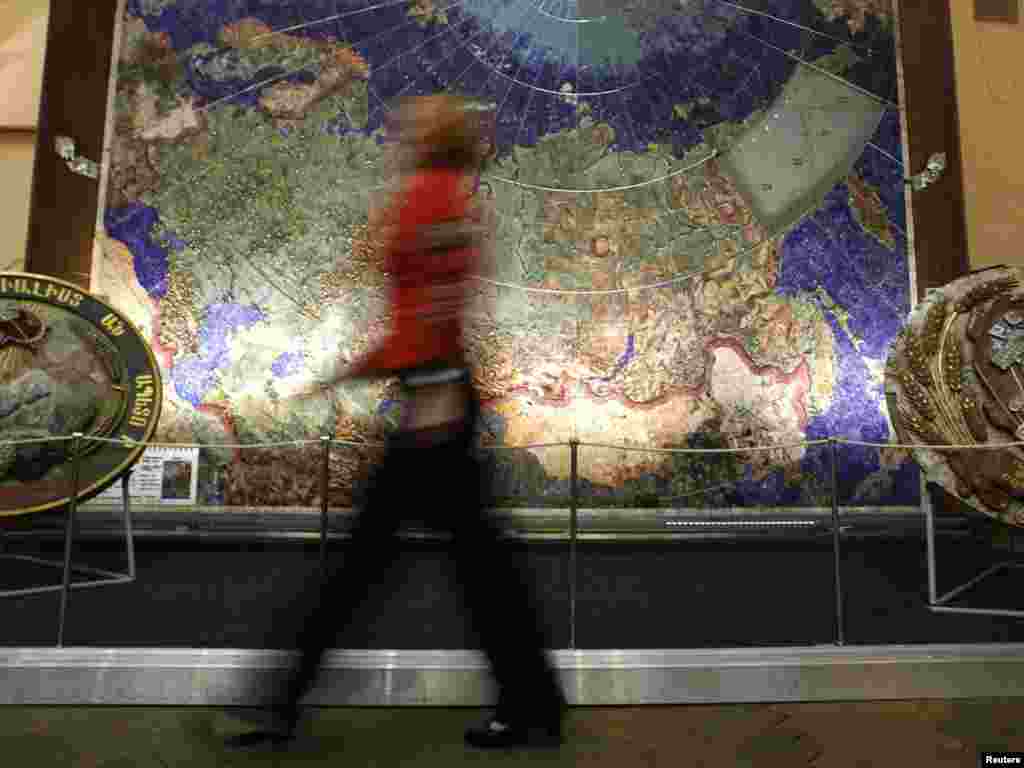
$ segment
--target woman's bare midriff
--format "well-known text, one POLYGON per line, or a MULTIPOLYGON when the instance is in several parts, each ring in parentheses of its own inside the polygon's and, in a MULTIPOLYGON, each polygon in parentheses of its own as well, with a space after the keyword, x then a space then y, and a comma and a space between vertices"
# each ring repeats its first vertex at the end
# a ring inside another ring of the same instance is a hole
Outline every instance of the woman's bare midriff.
POLYGON ((462 382, 452 382, 415 387, 407 391, 405 427, 408 431, 461 423, 467 416, 467 401, 466 384, 462 382))

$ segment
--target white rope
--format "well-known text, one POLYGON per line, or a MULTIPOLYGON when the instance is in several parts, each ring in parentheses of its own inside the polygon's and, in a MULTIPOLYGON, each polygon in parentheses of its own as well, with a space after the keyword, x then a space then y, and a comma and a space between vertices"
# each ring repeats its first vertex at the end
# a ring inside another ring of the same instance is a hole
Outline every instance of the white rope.
MULTIPOLYGON (((546 443, 544 444, 533 444, 513 446, 507 445, 481 446, 481 450, 516 450, 539 449, 562 447, 569 447, 570 443, 546 443)), ((365 447, 382 448, 386 447, 386 443, 360 442, 332 439, 329 442, 333 445, 338 445, 354 447, 365 447)))
POLYGON ((1024 442, 963 445, 965 444, 936 445, 912 443, 887 443, 883 444, 852 440, 844 438, 834 438, 835 443, 870 447, 889 448, 912 449, 943 450, 996 450, 1014 447, 1024 447, 1024 442))
POLYGON ((579 442, 578 445, 582 447, 594 447, 617 450, 651 453, 664 453, 697 454, 720 453, 729 454, 764 451, 814 446, 831 443, 831 438, 818 440, 784 444, 753 446, 730 448, 644 448, 596 443, 579 442))
POLYGON ((79 437, 83 440, 119 445, 123 447, 160 447, 183 448, 234 449, 284 447, 319 444, 321 440, 302 440, 267 442, 263 442, 244 444, 228 444, 212 443, 208 444, 192 443, 177 443, 136 441, 120 438, 108 438, 93 436, 82 435, 79 437))
POLYGON ((541 444, 530 444, 519 446, 496 445, 492 446, 483 446, 482 450, 516 450, 539 449, 543 449, 559 447, 567 447, 571 445, 570 443, 545 443, 541 444))
MULTIPOLYGON (((840 437, 830 437, 821 439, 800 442, 725 448, 661 448, 585 442, 575 441, 576 446, 635 452, 673 454, 733 454, 819 446, 832 443, 875 448, 937 450, 998 450, 1016 447, 1024 447, 1024 442, 967 445, 963 444, 884 443, 856 440, 840 437)), ((85 435, 72 435, 0 441, 0 446, 70 441, 76 439, 134 448, 139 447, 196 448, 221 449, 247 449, 322 445, 325 438, 284 441, 261 442, 242 444, 149 442, 85 435)), ((573 441, 518 445, 503 445, 481 446, 481 450, 527 450, 572 447, 573 441)), ((385 448, 387 443, 359 442, 332 438, 326 441, 333 445, 364 448, 385 448)))
POLYGON ((382 448, 387 445, 383 443, 363 442, 348 441, 344 440, 332 439, 328 441, 331 445, 336 445, 365 448, 382 448))
POLYGON ((62 437, 52 436, 54 437, 36 438, 29 438, 7 441, 0 441, 0 445, 20 445, 68 441, 73 439, 73 437, 62 437))
POLYGON ((677 500, 690 498, 713 492, 731 488, 737 485, 738 481, 731 482, 703 488, 692 491, 684 494, 667 497, 659 497, 659 501, 675 502, 677 500))
MULTIPOLYGON (((1024 448, 1024 441, 1018 442, 983 444, 965 444, 883 443, 849 439, 842 437, 831 437, 800 442, 725 448, 659 448, 575 441, 576 446, 635 452, 672 454, 734 454, 819 446, 832 443, 883 449, 944 450, 999 450, 1017 447, 1024 448)), ((72 435, 0 441, 0 446, 12 446, 53 442, 64 442, 78 439, 133 448, 140 447, 196 448, 221 449, 247 449, 323 445, 324 438, 283 441, 259 442, 244 444, 149 442, 86 435, 72 435)), ((574 443, 569 441, 520 445, 501 445, 481 446, 481 450, 527 450, 571 447, 574 443)), ((333 445, 364 448, 385 448, 386 443, 352 441, 331 438, 325 441, 333 445)))

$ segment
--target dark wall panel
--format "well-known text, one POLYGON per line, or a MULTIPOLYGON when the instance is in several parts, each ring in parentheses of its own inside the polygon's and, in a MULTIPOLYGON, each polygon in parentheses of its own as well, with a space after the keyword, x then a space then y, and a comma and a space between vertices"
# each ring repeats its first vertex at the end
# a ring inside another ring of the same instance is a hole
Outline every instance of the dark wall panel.
POLYGON ((959 0, 899 0, 900 24, 905 89, 904 94, 910 164, 907 175, 922 171, 933 153, 947 153, 947 170, 939 181, 925 190, 912 193, 918 291, 921 298, 931 288, 943 285, 968 271, 968 254, 966 224, 964 210, 964 190, 956 98, 954 54, 949 2, 959 0))
POLYGON ((33 176, 26 265, 29 271, 59 277, 88 289, 99 188, 98 180, 72 173, 54 149, 55 137, 62 135, 75 139, 79 154, 97 162, 101 159, 110 64, 117 0, 53 0, 51 4, 41 98, 37 150, 33 176))

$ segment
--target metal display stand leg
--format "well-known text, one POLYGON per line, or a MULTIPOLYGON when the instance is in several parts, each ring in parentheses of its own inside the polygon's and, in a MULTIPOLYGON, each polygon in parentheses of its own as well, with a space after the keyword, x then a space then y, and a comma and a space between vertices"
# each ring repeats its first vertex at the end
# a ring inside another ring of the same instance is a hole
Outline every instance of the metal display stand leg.
POLYGON ((842 533, 839 506, 838 465, 838 452, 836 439, 830 438, 829 443, 830 451, 832 536, 834 601, 834 643, 838 646, 843 646, 845 642, 844 597, 841 579, 842 566, 841 539, 842 533))
POLYGON ((578 457, 579 441, 574 437, 570 442, 570 516, 569 547, 569 649, 576 650, 576 632, 577 617, 576 612, 577 607, 578 573, 577 551, 579 494, 578 489, 578 457))
POLYGON ((122 519, 128 565, 127 573, 119 572, 71 563, 78 492, 78 442, 76 440, 72 460, 72 470, 73 490, 67 513, 64 540, 64 558, 59 561, 25 555, 0 553, 0 559, 14 560, 63 569, 61 584, 16 589, 0 590, 0 598, 25 596, 60 591, 62 595, 60 610, 57 645, 62 646, 68 598, 68 594, 71 589, 130 583, 136 579, 136 566, 132 525, 129 487, 130 471, 122 477, 122 519), (76 582, 71 580, 72 571, 101 577, 76 582))
MULTIPOLYGON (((1024 568, 1024 562, 1009 560, 995 564, 961 585, 939 596, 937 588, 937 575, 934 512, 931 490, 922 482, 926 529, 926 547, 928 574, 928 587, 929 609, 934 612, 997 616, 1024 617, 1024 610, 1011 609, 979 608, 953 606, 947 604, 963 593, 977 585, 990 576, 1002 570, 1024 568)), ((1014 532, 1011 528, 1011 553, 1016 554, 1014 532)))

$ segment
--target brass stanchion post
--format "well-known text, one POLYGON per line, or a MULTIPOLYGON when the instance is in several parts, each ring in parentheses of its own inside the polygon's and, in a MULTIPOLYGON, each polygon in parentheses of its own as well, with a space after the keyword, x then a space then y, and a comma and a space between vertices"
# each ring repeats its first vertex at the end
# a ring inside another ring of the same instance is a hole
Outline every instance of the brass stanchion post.
POLYGON ((835 625, 835 644, 841 646, 845 644, 843 610, 843 595, 841 583, 841 542, 838 480, 837 476, 838 462, 837 440, 830 436, 829 441, 831 456, 831 492, 834 577, 835 625))
POLYGON ((324 434, 321 438, 322 451, 321 472, 321 509, 320 532, 320 564, 322 573, 326 573, 328 530, 328 512, 329 502, 328 498, 329 482, 330 437, 324 434))
POLYGON ((577 542, 578 520, 578 454, 579 442, 577 438, 572 438, 569 443, 570 451, 570 500, 569 563, 569 593, 570 649, 576 649, 576 613, 577 591, 577 542))

